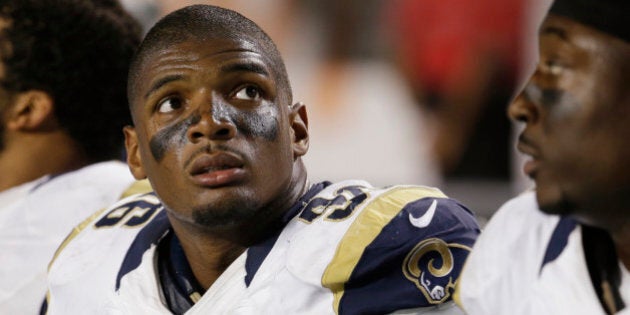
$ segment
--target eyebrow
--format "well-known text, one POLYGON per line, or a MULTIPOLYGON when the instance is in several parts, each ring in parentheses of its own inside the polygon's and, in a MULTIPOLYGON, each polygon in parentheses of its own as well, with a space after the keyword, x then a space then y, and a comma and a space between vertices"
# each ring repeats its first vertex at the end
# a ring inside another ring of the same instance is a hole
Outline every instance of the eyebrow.
POLYGON ((240 63, 234 63, 222 66, 219 70, 223 73, 230 72, 242 72, 240 71, 248 72, 252 72, 266 76, 270 76, 270 75, 266 68, 259 63, 251 62, 244 62, 240 63))
POLYGON ((153 93, 168 83, 179 80, 183 79, 182 75, 177 74, 175 75, 171 75, 161 78, 152 84, 149 90, 144 96, 145 100, 147 98, 153 93))
POLYGON ((568 39, 567 33, 564 29, 553 26, 547 26, 541 30, 540 35, 555 35, 564 40, 568 39))

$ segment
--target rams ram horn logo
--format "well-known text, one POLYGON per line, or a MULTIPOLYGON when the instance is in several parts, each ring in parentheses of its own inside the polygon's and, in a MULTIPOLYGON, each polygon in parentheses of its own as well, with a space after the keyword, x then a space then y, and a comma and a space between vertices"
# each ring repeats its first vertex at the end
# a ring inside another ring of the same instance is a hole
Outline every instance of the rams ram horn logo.
MULTIPOLYGON (((450 296, 454 289, 455 285, 451 272, 453 269, 453 255, 449 247, 451 246, 439 238, 430 238, 422 241, 416 245, 413 249, 406 257, 403 264, 403 269, 404 275, 418 287, 425 297, 428 302, 432 304, 440 304, 447 300, 450 296)), ((459 247, 462 245, 456 244, 451 244, 455 247, 459 247)))

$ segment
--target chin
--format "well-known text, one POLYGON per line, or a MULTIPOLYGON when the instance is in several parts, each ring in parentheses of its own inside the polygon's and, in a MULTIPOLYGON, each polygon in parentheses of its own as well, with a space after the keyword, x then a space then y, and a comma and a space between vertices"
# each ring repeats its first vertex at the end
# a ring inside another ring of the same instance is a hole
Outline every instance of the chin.
POLYGON ((238 202, 234 201, 224 201, 219 204, 215 204, 204 206, 200 206, 193 209, 192 214, 194 223, 205 228, 212 229, 228 229, 240 226, 252 220, 257 216, 258 204, 254 202, 250 202, 239 200, 238 202))
POLYGON ((562 202, 558 202, 556 203, 540 203, 539 205, 539 209, 543 212, 547 214, 558 215, 566 215, 570 213, 564 206, 562 202))
POLYGON ((540 210, 545 213, 549 214, 558 215, 568 215, 573 213, 575 209, 575 203, 571 201, 565 193, 557 186, 553 186, 551 187, 543 185, 537 185, 536 190, 536 196, 538 205, 540 210))

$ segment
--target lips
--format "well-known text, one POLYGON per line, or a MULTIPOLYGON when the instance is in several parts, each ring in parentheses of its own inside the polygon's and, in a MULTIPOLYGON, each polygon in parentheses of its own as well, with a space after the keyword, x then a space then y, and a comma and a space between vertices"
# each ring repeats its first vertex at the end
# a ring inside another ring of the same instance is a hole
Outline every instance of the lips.
POLYGON ((212 154, 205 154, 193 159, 188 171, 195 183, 202 186, 213 187, 223 186, 233 184, 242 180, 245 176, 244 163, 240 158, 227 153, 216 153, 212 154))
POLYGON ((526 161, 523 166, 523 171, 528 177, 535 178, 537 172, 539 167, 540 159, 540 155, 538 151, 535 146, 530 139, 523 134, 521 134, 517 145, 517 149, 522 153, 532 158, 526 161))

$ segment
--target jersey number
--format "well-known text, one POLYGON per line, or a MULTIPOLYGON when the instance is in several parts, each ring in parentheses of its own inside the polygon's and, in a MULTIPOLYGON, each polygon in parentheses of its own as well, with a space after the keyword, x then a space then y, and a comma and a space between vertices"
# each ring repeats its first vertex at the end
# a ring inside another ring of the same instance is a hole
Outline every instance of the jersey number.
POLYGON ((325 220, 336 221, 340 221, 346 219, 352 214, 356 207, 366 200, 368 196, 366 192, 364 192, 360 186, 347 186, 335 191, 334 196, 330 199, 321 197, 313 198, 305 205, 303 210, 300 215, 300 219, 308 223, 312 223, 317 218, 325 214, 325 220))
POLYGON ((141 199, 128 204, 123 205, 112 210, 95 223, 95 228, 111 227, 123 222, 122 225, 128 227, 138 227, 148 222, 151 217, 153 217, 161 207, 159 200, 154 195, 147 195, 141 199))

